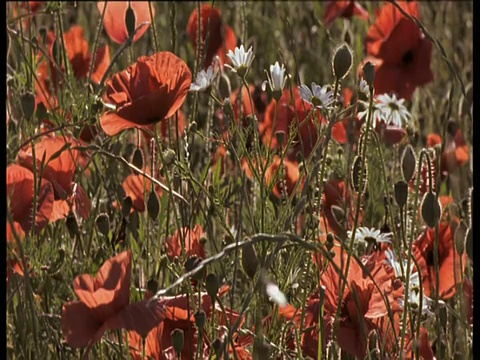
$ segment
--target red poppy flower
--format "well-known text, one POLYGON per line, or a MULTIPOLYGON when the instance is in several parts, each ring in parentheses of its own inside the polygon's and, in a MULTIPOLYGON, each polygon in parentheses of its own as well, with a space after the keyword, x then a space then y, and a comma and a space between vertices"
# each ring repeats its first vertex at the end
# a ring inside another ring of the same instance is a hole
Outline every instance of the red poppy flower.
MULTIPOLYGON (((144 212, 146 208, 145 198, 145 194, 149 196, 151 189, 152 181, 140 174, 129 174, 125 179, 122 184, 126 196, 130 197, 132 201, 132 211, 144 212)), ((159 186, 155 185, 154 188, 157 196, 162 196, 162 190, 159 186)), ((148 174, 152 173, 151 172, 148 167, 144 171, 148 174)))
POLYGON ((118 110, 105 112, 100 119, 100 123, 103 129, 108 135, 113 136, 126 129, 137 127, 146 127, 170 117, 181 107, 189 90, 192 75, 186 63, 175 55, 169 52, 160 52, 150 56, 143 56, 125 70, 116 74, 106 82, 106 102, 116 106, 118 110))
POLYGON ((53 222, 67 216, 71 209, 75 210, 84 220, 89 217, 91 208, 89 199, 84 189, 77 183, 73 181, 77 165, 85 160, 84 155, 77 150, 68 149, 66 145, 70 144, 74 145, 79 143, 75 139, 68 137, 64 138, 55 136, 43 136, 40 142, 35 145, 35 161, 33 158, 33 151, 31 145, 21 150, 18 154, 18 161, 20 165, 32 170, 36 164, 38 174, 44 179, 49 181, 53 187, 55 198, 54 207, 51 216, 49 220, 53 222), (45 158, 44 168, 42 172, 42 160, 45 158))
POLYGON ((443 299, 449 299, 453 297, 456 292, 457 285, 461 282, 467 259, 465 254, 462 255, 462 267, 460 267, 460 255, 456 252, 453 234, 452 224, 456 226, 456 222, 443 221, 439 225, 438 270, 435 266, 434 255, 435 229, 429 228, 416 239, 413 250, 421 270, 424 292, 426 296, 432 297, 437 287, 436 282, 436 276, 438 272, 440 282, 438 286, 439 297, 443 299))
POLYGON ((324 21, 326 26, 329 26, 335 19, 339 17, 350 18, 355 15, 363 19, 369 20, 369 15, 367 11, 359 4, 353 0, 346 1, 327 1, 325 4, 324 21))
MULTIPOLYGON (((318 139, 317 121, 326 125, 326 121, 321 114, 320 111, 316 111, 313 117, 311 113, 313 106, 303 101, 300 96, 298 87, 293 87, 294 101, 292 102, 289 88, 284 90, 278 105, 276 124, 275 123, 275 114, 276 100, 272 99, 265 111, 265 115, 264 120, 259 123, 259 130, 262 135, 264 144, 273 148, 277 147, 277 140, 275 134, 278 130, 285 133, 284 147, 288 144, 290 136, 290 130, 292 126, 297 127, 298 132, 294 140, 293 150, 295 155, 297 151, 302 151, 306 158, 310 155, 318 139), (299 127, 295 126, 298 117, 299 127)), ((341 143, 347 142, 345 128, 343 122, 337 122, 332 129, 332 138, 341 143)))
MULTIPOLYGON (((29 232, 32 226, 32 217, 33 203, 35 195, 34 178, 34 174, 28 169, 16 164, 12 164, 7 167, 7 195, 10 205, 10 211, 14 221, 19 223, 24 232, 29 232)), ((42 180, 40 187, 37 194, 37 207, 34 227, 37 232, 44 228, 50 220, 52 214, 54 201, 54 193, 52 185, 49 181, 42 180)))
MULTIPOLYGON (((100 14, 102 14, 105 6, 107 6, 103 20, 105 29, 111 40, 120 44, 126 41, 129 36, 126 21, 127 9, 130 7, 134 14, 135 20, 134 28, 136 29, 141 24, 148 21, 148 24, 139 29, 133 39, 133 42, 137 41, 147 31, 151 21, 150 10, 148 1, 113 1, 107 2, 98 0, 97 5, 100 14)), ((152 16, 155 17, 155 8, 152 4, 152 16)))
MULTIPOLYGON (((460 167, 468 163, 469 159, 469 147, 463 137, 461 130, 457 128, 456 124, 452 123, 452 133, 447 134, 446 144, 441 159, 441 172, 443 176, 450 174, 460 167)), ((442 140, 440 135, 433 133, 428 135, 427 140, 427 147, 433 147, 437 145, 441 145, 442 140)))
MULTIPOLYGON (((366 50, 369 56, 364 60, 375 63, 375 78, 374 82, 375 92, 378 94, 395 92, 401 98, 410 99, 416 87, 421 86, 433 80, 433 74, 430 68, 432 44, 425 36, 420 29, 414 22, 407 18, 391 3, 386 3, 378 11, 375 23, 370 28, 366 40, 366 50)), ((419 11, 417 2, 412 1, 406 2, 402 1, 398 3, 408 14, 419 18, 419 11)))
POLYGON ((74 281, 75 292, 80 300, 68 302, 63 305, 62 320, 62 330, 66 343, 73 347, 90 347, 99 340, 107 330, 124 329, 138 332, 145 337, 165 316, 165 309, 161 302, 154 302, 150 303, 146 300, 129 305, 132 251, 126 251, 106 261, 101 267, 95 277, 88 274, 78 276, 74 281))
MULTIPOLYGON (((108 46, 99 46, 96 51, 95 61, 92 65, 92 56, 88 49, 88 43, 84 36, 84 31, 82 27, 78 25, 73 25, 69 30, 64 33, 64 42, 68 60, 70 62, 75 78, 79 80, 83 80, 88 76, 90 69, 92 70, 91 79, 94 83, 99 83, 108 68, 110 61, 110 55, 108 46)), ((60 50, 54 48, 57 40, 54 32, 50 31, 47 33, 45 46, 49 58, 44 60, 43 52, 38 54, 37 59, 40 65, 37 71, 38 82, 35 83, 36 91, 36 104, 43 103, 47 109, 55 108, 58 104, 58 100, 56 94, 64 87, 62 77, 58 71, 59 67, 63 73, 65 70, 65 64, 55 64, 56 58, 54 54, 60 50)))
POLYGON ((279 199, 285 191, 286 196, 291 196, 294 192, 295 187, 300 179, 300 172, 298 167, 298 163, 289 160, 285 158, 283 160, 283 170, 280 170, 281 164, 281 158, 275 154, 272 164, 266 169, 265 178, 266 183, 269 185, 275 180, 277 180, 272 190, 273 195, 279 199), (279 172, 285 176, 283 178, 279 176, 279 172))
MULTIPOLYGON (((378 324, 379 318, 388 321, 388 311, 382 296, 385 296, 391 305, 395 305, 402 294, 394 291, 394 271, 386 263, 383 256, 377 252, 372 255, 363 259, 364 266, 368 269, 372 277, 366 274, 355 259, 351 259, 350 267, 347 277, 347 282, 341 303, 340 318, 337 335, 337 341, 340 347, 347 352, 361 358, 365 358, 367 347, 367 340, 363 335, 361 328, 361 320, 368 336, 371 330, 377 330, 380 336, 385 336, 389 334, 383 334, 378 324), (358 308, 352 292, 356 292, 359 303, 358 308)), ((320 279, 320 286, 324 287, 325 295, 323 320, 322 325, 318 323, 320 307, 319 289, 307 300, 303 329, 310 329, 302 334, 301 347, 304 355, 317 358, 320 326, 323 326, 323 348, 332 336, 333 322, 339 302, 339 284, 340 278, 339 274, 333 265, 329 264, 320 279)), ((341 251, 338 243, 333 249, 335 253, 334 261, 344 274, 346 263, 346 253, 341 251)), ((294 321, 298 327, 302 313, 291 308, 282 313, 283 316, 294 321)), ((392 307, 392 312, 400 311, 399 307, 392 307)))
MULTIPOLYGON (((186 258, 196 255, 200 258, 205 259, 206 255, 204 247, 200 242, 200 240, 204 232, 202 226, 198 224, 192 229, 184 228, 181 230, 183 235, 186 258)), ((176 257, 180 258, 182 253, 182 246, 180 233, 178 229, 174 232, 174 235, 166 239, 167 255, 172 259, 176 257)))
MULTIPOLYGON (((176 329, 181 329, 184 333, 184 340, 185 344, 181 354, 181 360, 188 360, 193 358, 198 344, 198 334, 195 327, 195 319, 193 314, 195 313, 195 306, 188 302, 189 298, 185 294, 171 297, 164 297, 160 301, 165 307, 165 317, 162 322, 149 333, 145 340, 145 353, 147 357, 155 359, 177 359, 176 354, 173 348, 171 338, 171 332, 176 329)), ((136 360, 142 359, 142 338, 134 331, 130 331, 129 334, 130 355, 136 360)), ((201 301, 202 309, 208 318, 212 313, 212 304, 210 296, 202 292, 201 301)), ((210 342, 205 334, 203 336, 203 353, 200 358, 208 358, 210 342)), ((223 286, 218 293, 219 298, 229 290, 229 286, 223 286)), ((194 300, 196 305, 199 301, 191 296, 190 301, 194 300)))
MULTIPOLYGON (((222 19, 220 9, 212 7, 210 4, 201 4, 201 36, 202 50, 206 48, 205 61, 205 68, 211 65, 213 57, 218 54, 221 64, 230 63, 229 59, 226 55, 230 50, 234 50, 237 44, 237 39, 235 34, 231 27, 224 23, 222 19)), ((198 10, 196 7, 190 16, 187 26, 187 32, 194 48, 197 49, 198 33, 198 10)))

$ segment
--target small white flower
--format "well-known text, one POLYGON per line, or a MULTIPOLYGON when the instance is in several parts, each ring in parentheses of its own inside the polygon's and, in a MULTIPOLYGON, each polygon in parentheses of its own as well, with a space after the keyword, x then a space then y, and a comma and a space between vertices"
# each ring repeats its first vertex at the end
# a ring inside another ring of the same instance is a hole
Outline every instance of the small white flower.
POLYGON ((227 55, 231 59, 233 66, 226 64, 225 66, 229 67, 233 72, 237 73, 241 77, 245 76, 253 61, 254 57, 253 50, 251 46, 246 53, 242 44, 239 49, 237 46, 234 53, 231 49, 227 55))
POLYGON ((266 292, 267 294, 271 299, 273 301, 282 307, 287 305, 288 303, 286 297, 282 291, 280 291, 279 287, 276 285, 272 283, 267 283, 266 286, 266 292))
POLYGON ((304 85, 300 85, 300 95, 303 100, 311 104, 315 107, 320 109, 325 108, 331 105, 334 101, 333 96, 333 92, 330 86, 326 85, 322 86, 317 85, 315 82, 312 82, 311 91, 308 86, 304 85))
POLYGON ((398 99, 394 93, 390 96, 387 94, 383 94, 376 97, 376 99, 383 113, 383 117, 387 125, 393 125, 399 127, 404 128, 408 122, 411 118, 411 116, 404 104, 405 99, 398 99))
POLYGON ((366 95, 369 96, 370 93, 368 83, 363 79, 361 79, 359 85, 359 90, 366 95))
POLYGON ((213 84, 218 75, 218 68, 211 66, 209 66, 207 70, 208 71, 202 70, 198 73, 194 84, 193 82, 190 87, 190 91, 203 91, 205 90, 213 84))
MULTIPOLYGON (((366 227, 361 227, 356 230, 355 237, 356 241, 364 242, 368 244, 373 244, 385 242, 391 243, 391 239, 392 233, 382 233, 378 230, 372 228, 370 229, 366 227)), ((352 235, 352 231, 348 231, 348 237, 350 238, 352 235)))
MULTIPOLYGON (((384 112, 383 112, 381 107, 374 103, 372 107, 372 115, 371 126, 374 130, 376 128, 377 122, 384 121, 384 112)), ((367 104, 367 108, 365 110, 358 113, 358 119, 361 120, 365 117, 365 123, 368 118, 369 109, 367 104)))
POLYGON ((266 72, 268 81, 264 81, 262 85, 262 90, 265 91, 267 83, 269 84, 272 93, 278 92, 282 92, 284 88, 286 80, 285 71, 284 65, 280 66, 277 61, 274 65, 270 65, 270 73, 266 72))
MULTIPOLYGON (((395 273, 396 278, 403 276, 403 274, 401 266, 395 251, 391 250, 392 249, 388 249, 385 251, 385 255, 387 259, 387 263, 394 269, 395 273)), ((406 269, 407 263, 406 259, 403 262, 403 268, 406 269)))
MULTIPOLYGON (((420 273, 416 272, 410 275, 408 298, 408 303, 411 309, 417 312, 421 312, 422 314, 433 315, 432 311, 429 309, 434 305, 434 301, 430 298, 424 295, 422 301, 422 307, 420 310, 420 285, 419 274, 420 273)), ((401 297, 398 301, 401 308, 405 308, 405 299, 401 297)), ((439 304, 445 304, 440 299, 439 304)))

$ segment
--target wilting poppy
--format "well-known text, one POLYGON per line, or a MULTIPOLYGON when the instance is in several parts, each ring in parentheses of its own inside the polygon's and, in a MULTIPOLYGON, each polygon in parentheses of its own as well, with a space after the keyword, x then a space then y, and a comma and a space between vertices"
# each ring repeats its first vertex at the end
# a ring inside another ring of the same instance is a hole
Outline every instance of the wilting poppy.
POLYGON ((184 239, 184 243, 186 258, 196 255, 200 258, 204 259, 206 256, 205 250, 203 244, 200 243, 200 240, 204 232, 202 226, 198 224, 192 229, 184 228, 183 227, 181 235, 178 229, 174 232, 173 236, 167 238, 166 241, 167 255, 172 259, 176 257, 181 257, 182 251, 182 238, 184 239))
MULTIPOLYGON (((386 3, 378 10, 375 23, 370 27, 366 39, 366 49, 368 56, 365 62, 370 61, 375 64, 375 74, 374 87, 377 94, 389 93, 394 92, 401 98, 409 100, 417 87, 433 81, 433 74, 430 68, 432 45, 415 22, 407 18, 391 3, 386 3)), ((419 18, 418 2, 412 1, 403 1, 397 3, 409 14, 419 18)))
POLYGON ((368 12, 356 1, 352 0, 346 1, 328 1, 325 3, 324 20, 326 26, 329 26, 336 18, 341 17, 349 19, 354 15, 360 18, 368 20, 369 16, 368 12))
MULTIPOLYGON (((273 148, 277 147, 277 139, 275 134, 280 131, 284 133, 285 137, 283 147, 285 147, 289 141, 292 126, 296 130, 296 135, 293 141, 293 156, 295 156, 297 151, 301 151, 306 158, 310 155, 319 137, 317 127, 321 124, 326 125, 326 121, 321 114, 319 109, 313 112, 313 106, 307 103, 301 99, 298 87, 294 86, 293 91, 294 98, 292 102, 289 88, 284 90, 279 102, 275 122, 275 114, 276 100, 272 99, 265 111, 264 119, 260 123, 259 128, 264 144, 273 148)), ((337 122, 332 129, 332 138, 340 143, 344 143, 347 141, 345 128, 343 122, 337 122)))
POLYGON ((73 181, 77 165, 85 161, 85 155, 79 151, 74 149, 70 149, 70 145, 74 145, 79 143, 74 139, 69 137, 63 138, 59 136, 43 136, 40 142, 34 145, 35 149, 35 159, 33 159, 33 150, 31 145, 19 151, 18 156, 18 160, 19 164, 33 171, 35 165, 37 169, 37 173, 44 179, 49 181, 52 185, 55 197, 54 207, 49 221, 54 221, 66 217, 73 208, 83 219, 87 219, 91 212, 90 201, 84 189, 77 183, 73 181), (42 160, 45 159, 44 167, 42 172, 42 160))
MULTIPOLYGON (((137 29, 142 23, 147 22, 149 23, 139 29, 133 39, 134 42, 138 40, 147 31, 151 21, 150 10, 150 6, 148 1, 113 1, 107 2, 98 0, 97 5, 100 14, 102 14, 106 5, 105 15, 103 21, 106 32, 112 41, 120 44, 126 41, 129 37, 127 21, 127 11, 130 7, 134 16, 134 29, 137 29)), ((152 3, 152 17, 155 17, 155 8, 152 3)))
POLYGON ((421 270, 424 292, 426 296, 431 297, 435 294, 435 290, 438 286, 439 297, 443 299, 449 299, 455 295, 457 284, 461 283, 467 259, 464 253, 461 258, 455 248, 453 224, 455 226, 456 222, 443 221, 439 224, 438 261, 438 268, 435 267, 434 254, 435 228, 428 228, 415 240, 413 249, 414 255, 418 262, 421 270), (437 273, 439 277, 439 286, 436 279, 437 273), (459 266, 462 261, 462 267, 459 266))
MULTIPOLYGON (((84 31, 82 27, 78 25, 73 25, 69 30, 64 33, 64 42, 68 60, 70 62, 73 73, 76 79, 81 80, 86 79, 91 69, 91 80, 95 83, 99 83, 106 71, 110 62, 110 55, 108 46, 104 45, 97 48, 95 56, 95 62, 92 63, 92 56, 88 49, 88 43, 84 36, 84 31)), ((44 53, 37 54, 37 60, 40 64, 37 73, 38 82, 35 83, 36 89, 36 104, 43 103, 47 109, 55 108, 58 104, 57 95, 58 91, 62 89, 64 85, 64 80, 58 70, 65 72, 65 65, 58 60, 61 49, 59 47, 61 43, 53 31, 49 31, 46 36, 45 46, 49 59, 44 59, 44 53)))
MULTIPOLYGON (((195 329, 194 306, 189 305, 189 298, 185 294, 171 297, 164 297, 159 300, 165 307, 165 318, 146 336, 145 343, 145 353, 147 357, 155 359, 164 359, 177 358, 172 345, 171 332, 176 329, 183 330, 185 344, 181 353, 181 359, 189 360, 193 358, 198 345, 198 333, 195 329)), ((129 334, 130 355, 135 359, 142 359, 142 337, 134 331, 130 331, 129 334)), ((212 313, 212 304, 210 296, 205 293, 201 294, 201 307, 208 319, 212 313)), ((203 339, 203 353, 201 358, 208 358, 210 342, 204 332, 203 339)), ((221 297, 230 289, 227 285, 219 289, 218 296, 221 297)), ((190 301, 195 298, 190 297, 190 301)), ((199 303, 196 299, 194 303, 199 303)))
POLYGON ((52 185, 49 181, 43 179, 36 195, 35 192, 34 175, 32 171, 17 164, 12 164, 7 167, 7 195, 10 205, 10 210, 13 220, 19 223, 24 232, 29 232, 32 226, 32 214, 34 197, 37 196, 36 202, 37 206, 34 226, 36 231, 43 229, 49 222, 53 211, 54 201, 54 193, 52 185))
MULTIPOLYGON (((219 9, 205 3, 201 5, 201 35, 200 40, 202 44, 202 50, 206 48, 205 57, 205 68, 211 65, 214 56, 218 55, 222 64, 224 64, 229 60, 226 55, 230 50, 234 50, 237 44, 237 39, 235 34, 231 27, 222 20, 221 13, 219 9)), ((187 26, 187 32, 192 43, 195 49, 197 49, 198 35, 198 10, 196 7, 190 16, 187 26)))
POLYGON ((181 107, 187 95, 191 82, 191 73, 185 62, 172 53, 168 52, 160 52, 150 56, 143 56, 125 70, 116 74, 106 82, 106 102, 116 106, 116 111, 108 111, 101 116, 100 123, 103 129, 108 135, 113 136, 126 129, 137 127, 146 127, 170 117, 181 107))
POLYGON ((137 303, 129 304, 132 261, 132 251, 125 251, 112 258, 108 259, 100 268, 95 277, 88 274, 77 276, 74 281, 74 290, 80 300, 67 302, 63 305, 62 320, 62 330, 65 340, 70 346, 79 348, 86 347, 90 348, 95 342, 99 341, 107 330, 123 329, 135 331, 145 337, 165 316, 165 309, 161 302, 155 301, 150 303, 146 300, 137 303))

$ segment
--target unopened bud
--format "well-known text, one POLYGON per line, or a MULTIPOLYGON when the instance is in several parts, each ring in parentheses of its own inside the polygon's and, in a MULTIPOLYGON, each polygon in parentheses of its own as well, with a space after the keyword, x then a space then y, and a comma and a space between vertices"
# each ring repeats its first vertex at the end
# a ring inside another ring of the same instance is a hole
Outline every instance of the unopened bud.
POLYGON ((109 218, 107 214, 106 213, 102 213, 98 215, 95 221, 97 228, 100 233, 106 237, 108 237, 110 225, 109 224, 109 218))
POLYGON ((243 269, 247 275, 248 276, 252 279, 253 279, 257 271, 258 266, 259 264, 257 256, 254 248, 252 244, 248 244, 242 248, 242 265, 243 269))
POLYGON ((441 205, 433 192, 429 191, 429 192, 425 193, 422 203, 421 207, 421 211, 422 217, 426 225, 431 228, 435 227, 439 220, 441 215, 441 205))
POLYGON ((361 175, 362 159, 359 155, 354 160, 350 175, 351 175, 351 182, 355 191, 359 194, 363 194, 365 192, 366 188, 368 173, 368 168, 366 158, 364 163, 363 176, 361 175))
POLYGON ((21 107, 23 113, 26 118, 29 119, 33 116, 35 109, 35 96, 30 92, 26 92, 21 95, 20 99, 21 107))
POLYGON ((163 156, 163 162, 166 167, 170 167, 174 163, 176 156, 175 151, 172 149, 168 149, 164 151, 163 156))
POLYGON ((397 182, 396 182, 394 186, 394 191, 395 199, 400 208, 402 209, 405 205, 407 201, 408 193, 408 186, 407 182, 401 180, 397 182))
POLYGON ((184 345, 184 331, 180 329, 177 328, 171 332, 171 339, 172 345, 178 356, 179 355, 180 355, 183 349, 184 345))
POLYGON ((375 72, 375 65, 371 62, 369 61, 364 64, 362 69, 363 71, 363 75, 364 79, 367 83, 368 84, 370 89, 373 88, 374 84, 375 72))
POLYGON ((149 217, 153 220, 156 220, 158 216, 160 209, 160 205, 156 192, 152 189, 150 192, 148 199, 147 205, 147 209, 149 217))
POLYGON ((415 173, 416 165, 416 156, 413 148, 411 145, 407 145, 403 153, 401 165, 402 165, 402 170, 403 176, 405 181, 408 182, 411 180, 415 173))
POLYGON ((343 44, 337 48, 334 55, 332 64, 334 76, 339 80, 343 79, 348 73, 352 65, 352 52, 347 44, 343 44))
POLYGON ((212 274, 208 274, 205 280, 205 287, 209 296, 211 297, 212 301, 215 301, 219 288, 219 284, 217 276, 215 274, 211 273, 212 274))
POLYGON ((203 329, 204 326, 206 321, 206 313, 201 309, 194 314, 195 322, 195 324, 198 329, 203 329))
POLYGON ((140 148, 136 148, 133 154, 132 159, 132 164, 138 168, 141 169, 143 168, 144 161, 144 157, 143 152, 140 148))
POLYGON ((130 5, 129 5, 126 12, 125 18, 125 22, 129 37, 133 35, 135 31, 136 19, 135 13, 134 12, 130 5))

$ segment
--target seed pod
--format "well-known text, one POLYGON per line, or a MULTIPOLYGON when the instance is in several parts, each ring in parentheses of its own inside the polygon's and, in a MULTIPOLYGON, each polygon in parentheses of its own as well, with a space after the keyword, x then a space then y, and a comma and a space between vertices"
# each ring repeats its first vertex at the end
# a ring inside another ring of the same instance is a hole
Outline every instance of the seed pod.
POLYGON ((465 252, 466 237, 469 230, 469 229, 466 223, 462 220, 455 230, 454 238, 455 242, 456 250, 460 256, 465 252))
POLYGON ((216 299, 219 288, 219 284, 217 276, 215 274, 211 273, 212 274, 208 274, 205 280, 205 286, 208 294, 211 298, 213 303, 216 299))
POLYGON ((257 271, 258 266, 259 264, 257 256, 254 248, 252 244, 247 244, 249 245, 244 246, 242 250, 242 265, 243 269, 247 275, 248 276, 252 279, 253 279, 257 271))
POLYGON ((133 35, 135 31, 136 21, 136 17, 134 12, 130 5, 128 6, 125 17, 125 22, 129 37, 133 35))
POLYGON ((360 156, 356 156, 353 162, 353 164, 352 169, 350 174, 351 176, 351 182, 355 191, 359 194, 363 194, 365 192, 366 188, 368 173, 368 168, 366 158, 365 160, 365 164, 363 178, 363 182, 361 185, 361 173, 362 159, 360 156))
POLYGON ((109 218, 107 214, 106 213, 102 213, 98 215, 95 221, 96 225, 98 230, 103 236, 108 237, 110 225, 109 222, 109 218))
POLYGON ((150 192, 147 204, 147 209, 149 217, 153 220, 153 221, 157 219, 160 210, 160 206, 158 198, 156 192, 152 189, 150 192))
POLYGON ((416 156, 413 148, 409 143, 404 150, 402 157, 401 166, 402 164, 402 171, 403 177, 406 182, 409 182, 413 177, 415 173, 416 167, 416 156))
POLYGON ((375 65, 371 62, 369 61, 364 64, 362 69, 363 73, 364 80, 366 81, 370 88, 373 88, 374 84, 375 72, 375 65))
POLYGON ((408 193, 408 185, 406 181, 401 180, 397 182, 396 182, 394 186, 394 190, 395 200, 401 209, 404 207, 407 201, 408 193))
POLYGON ((132 159, 132 164, 138 168, 141 169, 143 168, 144 161, 144 157, 143 152, 140 148, 136 148, 133 154, 132 159))
POLYGON ((431 228, 435 227, 439 220, 441 215, 441 205, 439 201, 435 197, 435 193, 428 191, 424 196, 422 202, 421 209, 422 217, 426 225, 431 228))
POLYGON ((177 328, 171 332, 171 340, 173 347, 178 355, 180 355, 183 349, 184 345, 184 331, 180 329, 177 328))
POLYGON ((170 149, 168 149, 164 151, 163 156, 163 162, 166 167, 169 167, 174 164, 176 155, 174 150, 170 149))
POLYGON ((348 73, 351 68, 352 64, 352 60, 353 58, 351 50, 347 44, 343 44, 337 48, 334 55, 332 63, 333 72, 335 77, 339 80, 343 79, 348 73))
POLYGON ((20 98, 21 108, 24 115, 27 119, 30 119, 33 115, 35 111, 35 96, 30 92, 26 92, 22 94, 20 98))

